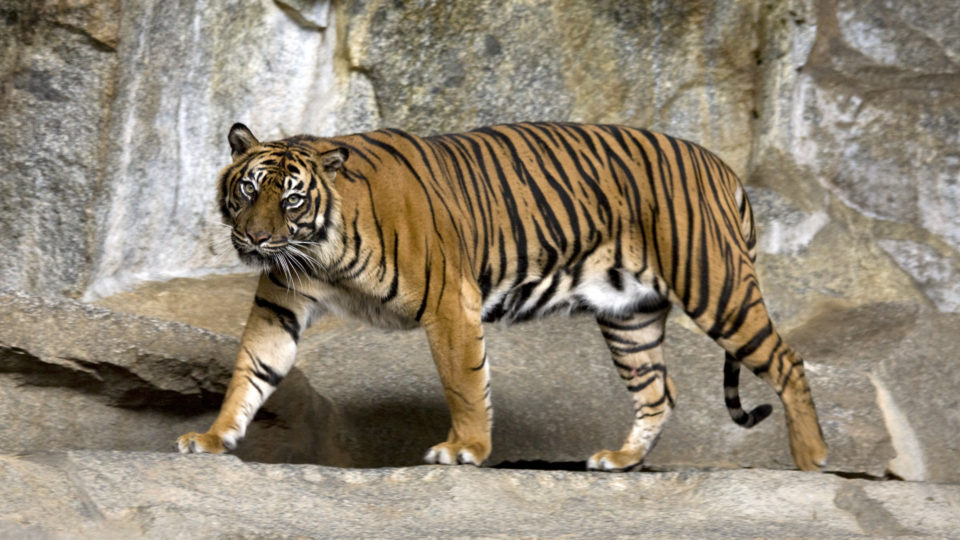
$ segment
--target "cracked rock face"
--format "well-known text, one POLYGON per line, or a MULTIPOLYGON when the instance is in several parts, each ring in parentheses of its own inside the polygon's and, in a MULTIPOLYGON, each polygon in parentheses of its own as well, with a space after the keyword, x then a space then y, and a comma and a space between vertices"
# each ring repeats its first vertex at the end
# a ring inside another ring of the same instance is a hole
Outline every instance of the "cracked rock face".
MULTIPOLYGON (((56 448, 87 448, 172 451, 174 439, 183 432, 205 428, 213 419, 230 376, 238 340, 182 324, 116 313, 106 309, 61 299, 45 299, 0 289, 0 384, 0 453, 38 452, 56 448)), ((238 454, 248 459, 267 462, 309 462, 343 465, 347 462, 339 446, 336 416, 330 403, 315 392, 297 369, 283 383, 284 393, 272 399, 250 431, 251 443, 238 448, 238 454)))
MULTIPOLYGON (((710 2, 476 2, 433 4, 306 0, 178 5, 114 0, 106 2, 36 2, 14 0, 0 10, 3 20, 0 111, 0 183, 8 194, 0 203, 0 275, 6 285, 29 291, 95 299, 146 281, 236 269, 237 261, 224 237, 213 202, 215 173, 229 160, 223 133, 234 121, 243 121, 266 139, 306 132, 322 135, 391 126, 428 134, 462 130, 483 124, 531 119, 621 123, 661 130, 702 143, 728 161, 747 181, 783 199, 793 218, 763 218, 774 227, 760 230, 764 250, 788 261, 771 265, 770 280, 776 289, 800 288, 798 267, 818 276, 818 299, 849 299, 851 304, 925 298, 943 312, 960 307, 960 196, 958 30, 956 8, 946 1, 918 8, 887 3, 814 0, 710 2), (818 252, 851 250, 843 268, 818 258, 818 252), (867 274, 865 286, 849 276, 849 267, 867 274)), ((800 323, 811 313, 788 306, 780 311, 800 323)))

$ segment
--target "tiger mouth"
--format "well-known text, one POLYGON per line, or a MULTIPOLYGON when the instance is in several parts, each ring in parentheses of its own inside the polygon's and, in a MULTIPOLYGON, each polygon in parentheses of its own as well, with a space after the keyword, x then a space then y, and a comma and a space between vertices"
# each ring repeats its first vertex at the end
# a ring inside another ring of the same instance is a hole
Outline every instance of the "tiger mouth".
POLYGON ((285 250, 287 243, 280 243, 272 245, 255 246, 237 239, 235 235, 232 238, 233 244, 242 262, 261 269, 264 265, 273 267, 286 255, 285 250))

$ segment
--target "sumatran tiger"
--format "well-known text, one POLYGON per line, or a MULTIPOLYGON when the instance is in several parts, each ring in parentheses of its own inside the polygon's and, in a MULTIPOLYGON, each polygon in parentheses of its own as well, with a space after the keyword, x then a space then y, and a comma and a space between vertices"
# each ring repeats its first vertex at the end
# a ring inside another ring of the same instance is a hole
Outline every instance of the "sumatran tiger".
POLYGON ((656 441, 678 397, 661 353, 666 316, 674 303, 726 351, 724 378, 726 406, 735 423, 751 427, 772 412, 768 404, 745 413, 739 401, 738 380, 741 363, 770 384, 783 402, 793 459, 801 470, 814 470, 825 465, 826 450, 800 356, 776 332, 763 301, 755 272, 756 238, 751 207, 739 179, 718 157, 698 145, 660 133, 620 126, 565 123, 521 123, 485 127, 463 133, 421 137, 394 128, 328 139, 305 135, 261 143, 244 124, 235 124, 227 134, 233 160, 219 175, 219 206, 241 259, 263 271, 221 411, 206 434, 188 433, 177 439, 180 452, 222 452, 235 448, 253 416, 294 363, 298 339, 315 318, 327 312, 356 317, 386 328, 424 328, 453 420, 447 439, 426 451, 427 463, 480 465, 491 453, 492 406, 483 321, 523 321, 557 311, 586 311, 594 314, 618 372, 634 400, 634 423, 621 449, 597 451, 586 463, 591 470, 620 471, 637 468, 656 441))

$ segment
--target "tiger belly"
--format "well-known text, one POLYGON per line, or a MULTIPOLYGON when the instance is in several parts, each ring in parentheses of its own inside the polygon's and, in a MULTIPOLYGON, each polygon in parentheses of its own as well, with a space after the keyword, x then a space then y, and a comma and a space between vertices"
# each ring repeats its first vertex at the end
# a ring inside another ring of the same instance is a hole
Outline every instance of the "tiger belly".
POLYGON ((660 302, 662 298, 651 285, 640 281, 632 273, 621 270, 596 271, 576 278, 568 269, 561 269, 544 277, 528 277, 519 284, 498 288, 490 293, 483 303, 483 321, 504 320, 508 322, 518 322, 538 318, 559 311, 575 312, 586 311, 609 316, 618 316, 633 313, 639 307, 660 302))

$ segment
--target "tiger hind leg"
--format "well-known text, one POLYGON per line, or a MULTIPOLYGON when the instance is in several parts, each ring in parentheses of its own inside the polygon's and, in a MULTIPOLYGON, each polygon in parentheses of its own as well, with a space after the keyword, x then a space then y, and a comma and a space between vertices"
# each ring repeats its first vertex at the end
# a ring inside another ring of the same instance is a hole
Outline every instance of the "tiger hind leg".
MULTIPOLYGON (((802 359, 782 338, 774 327, 761 299, 742 303, 733 315, 725 319, 733 324, 713 336, 728 353, 725 372, 737 368, 736 363, 741 364, 768 383, 777 393, 784 407, 792 456, 797 466, 802 470, 817 470, 826 464, 827 450, 820 427, 817 414, 806 378, 802 359)), ((762 419, 769 411, 761 405, 746 418, 739 416, 746 428, 762 419)), ((733 419, 738 422, 739 397, 735 403, 727 402, 733 419)), ((734 382, 730 373, 724 377, 727 382, 734 382)), ((728 399, 731 395, 730 386, 725 384, 728 399)), ((709 327, 700 326, 711 333, 709 327)))
POLYGON ((588 470, 625 471, 638 467, 657 441, 662 429, 674 406, 676 393, 675 385, 667 373, 662 350, 666 319, 671 305, 664 301, 627 317, 614 318, 603 316, 597 318, 619 376, 623 379, 634 400, 634 423, 626 440, 618 451, 606 450, 595 453, 587 462, 588 470))

